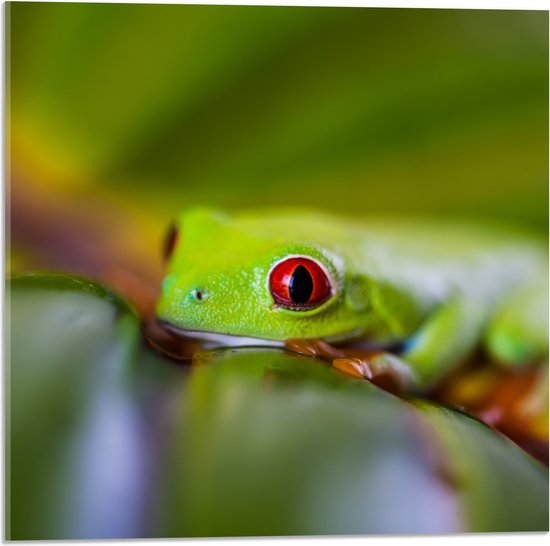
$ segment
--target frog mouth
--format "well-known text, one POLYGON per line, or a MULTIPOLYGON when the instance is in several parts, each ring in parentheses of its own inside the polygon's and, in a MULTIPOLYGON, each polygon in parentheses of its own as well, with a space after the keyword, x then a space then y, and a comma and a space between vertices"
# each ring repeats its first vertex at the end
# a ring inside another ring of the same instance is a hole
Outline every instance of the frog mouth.
MULTIPOLYGON (((211 332, 184 328, 176 326, 165 320, 161 319, 157 319, 157 323, 164 329, 169 332, 180 337, 202 341, 205 349, 227 347, 261 347, 282 348, 286 348, 286 341, 282 340, 272 340, 263 338, 248 336, 243 336, 232 334, 211 332)), ((392 340, 379 342, 369 341, 359 336, 343 342, 336 339, 325 338, 324 341, 337 345, 345 345, 349 347, 355 347, 359 349, 373 351, 386 351, 401 354, 405 346, 404 342, 400 340, 392 340)))
POLYGON ((176 326, 164 320, 156 320, 162 328, 178 336, 198 340, 205 342, 205 348, 214 347, 273 347, 280 348, 284 347, 284 341, 271 340, 262 338, 241 336, 227 333, 219 333, 203 331, 199 330, 187 329, 176 326))

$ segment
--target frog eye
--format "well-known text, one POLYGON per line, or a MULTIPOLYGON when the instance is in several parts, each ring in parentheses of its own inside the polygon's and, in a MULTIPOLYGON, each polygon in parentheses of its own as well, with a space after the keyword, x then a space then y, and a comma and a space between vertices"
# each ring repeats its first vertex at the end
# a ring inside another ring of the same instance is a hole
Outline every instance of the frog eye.
POLYGON ((283 307, 294 310, 307 310, 318 306, 327 300, 332 294, 332 286, 328 276, 324 269, 313 259, 302 257, 292 257, 279 262, 271 271, 269 279, 270 290, 275 302, 283 307))
POLYGON ((172 255, 178 241, 179 231, 175 223, 172 223, 166 233, 163 244, 163 258, 165 262, 168 261, 171 256, 172 255))

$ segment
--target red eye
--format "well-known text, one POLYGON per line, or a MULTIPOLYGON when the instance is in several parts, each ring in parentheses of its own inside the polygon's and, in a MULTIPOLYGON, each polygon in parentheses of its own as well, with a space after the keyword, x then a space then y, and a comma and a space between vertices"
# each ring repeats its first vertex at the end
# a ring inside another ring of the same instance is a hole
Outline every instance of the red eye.
POLYGON ((179 232, 177 228, 176 224, 172 223, 170 227, 165 236, 163 244, 163 258, 165 262, 170 258, 174 250, 178 240, 179 232))
POLYGON ((308 309, 318 306, 329 298, 332 292, 331 285, 328 277, 320 265, 308 258, 297 257, 283 260, 273 268, 269 280, 271 293, 276 303, 284 307, 292 309, 308 309))

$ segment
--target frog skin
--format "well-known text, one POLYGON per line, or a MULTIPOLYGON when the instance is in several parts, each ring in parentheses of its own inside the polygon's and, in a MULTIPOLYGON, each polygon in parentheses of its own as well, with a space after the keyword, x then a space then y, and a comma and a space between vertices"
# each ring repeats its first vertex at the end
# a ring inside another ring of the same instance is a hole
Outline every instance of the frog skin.
POLYGON ((545 239, 525 230, 499 224, 485 224, 448 219, 368 217, 362 221, 305 209, 262 209, 229 214, 203 207, 184 212, 177 220, 167 250, 167 271, 156 310, 160 322, 184 334, 221 339, 226 345, 247 344, 283 345, 289 339, 322 340, 333 344, 359 339, 378 350, 399 347, 399 366, 405 363, 416 385, 427 386, 439 380, 478 349, 483 347, 491 360, 508 367, 545 362, 548 352, 548 254, 545 239))

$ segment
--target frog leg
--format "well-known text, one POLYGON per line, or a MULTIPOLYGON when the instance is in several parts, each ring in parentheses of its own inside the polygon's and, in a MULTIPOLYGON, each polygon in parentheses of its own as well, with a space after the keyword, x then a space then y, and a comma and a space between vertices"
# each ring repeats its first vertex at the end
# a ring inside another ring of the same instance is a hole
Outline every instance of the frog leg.
POLYGON ((538 365, 534 384, 530 391, 517 405, 516 411, 528 428, 529 434, 537 438, 547 438, 548 430, 548 411, 549 389, 548 376, 549 372, 548 349, 549 342, 548 337, 549 319, 548 300, 549 287, 547 273, 541 271, 541 275, 527 286, 514 294, 498 308, 487 329, 484 340, 484 345, 488 354, 495 363, 506 369, 520 370, 534 365, 538 365))
POLYGON ((414 335, 406 341, 399 355, 386 351, 370 351, 366 352, 350 349, 345 351, 320 341, 307 343, 308 351, 301 347, 298 351, 292 339, 287 342, 287 348, 314 356, 322 356, 330 358, 334 367, 347 374, 359 378, 366 379, 376 384, 389 385, 388 390, 397 391, 424 390, 434 384, 469 356, 480 344, 487 316, 483 302, 479 303, 469 299, 457 297, 442 305, 431 315, 414 335))
POLYGON ((401 357, 410 364, 414 375, 414 386, 420 389, 424 389, 431 386, 471 355, 481 341, 487 316, 483 302, 477 302, 467 298, 457 297, 439 307, 435 312, 405 344, 401 357))
POLYGON ((519 367, 547 361, 548 349, 548 329, 549 325, 548 306, 548 279, 541 279, 516 293, 498 309, 487 330, 484 340, 485 347, 492 360, 504 367, 519 367))

